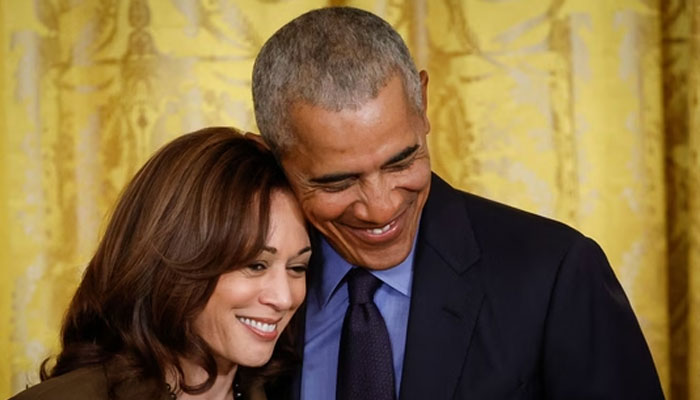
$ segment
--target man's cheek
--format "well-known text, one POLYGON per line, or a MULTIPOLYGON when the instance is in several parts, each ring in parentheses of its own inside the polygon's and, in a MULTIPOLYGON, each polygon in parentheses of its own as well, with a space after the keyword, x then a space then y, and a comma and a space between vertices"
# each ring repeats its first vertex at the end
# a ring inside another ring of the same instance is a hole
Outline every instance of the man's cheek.
POLYGON ((305 216, 313 223, 322 223, 327 221, 330 217, 326 209, 324 208, 322 203, 318 203, 314 202, 313 204, 309 204, 303 207, 305 216))
POLYGON ((328 195, 326 196, 315 196, 313 200, 308 202, 304 207, 307 211, 307 215, 313 215, 315 219, 322 221, 325 220, 334 219, 342 215, 345 209, 344 204, 340 202, 332 196, 328 195))

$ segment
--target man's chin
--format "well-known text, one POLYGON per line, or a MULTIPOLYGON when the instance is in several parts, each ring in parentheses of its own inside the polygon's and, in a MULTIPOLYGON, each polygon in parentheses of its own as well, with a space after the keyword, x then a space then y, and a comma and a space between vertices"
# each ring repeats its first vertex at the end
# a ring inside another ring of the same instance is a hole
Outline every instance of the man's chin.
POLYGON ((406 259, 412 249, 413 239, 413 235, 406 237, 405 231, 398 236, 386 241, 385 243, 365 243, 356 236, 350 234, 340 235, 324 235, 331 245, 341 257, 351 264, 373 270, 384 270, 389 269, 398 265, 406 259))
POLYGON ((353 264, 372 270, 384 270, 389 269, 398 265, 405 260, 410 252, 410 247, 407 250, 395 251, 394 250, 376 251, 364 253, 357 253, 350 257, 342 256, 347 260, 353 264))

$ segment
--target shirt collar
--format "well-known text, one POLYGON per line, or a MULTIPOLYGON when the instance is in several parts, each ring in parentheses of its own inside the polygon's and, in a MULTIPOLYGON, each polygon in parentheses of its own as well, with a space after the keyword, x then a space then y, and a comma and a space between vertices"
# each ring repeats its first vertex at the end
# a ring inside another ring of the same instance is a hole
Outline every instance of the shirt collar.
MULTIPOLYGON (((345 260, 328 242, 321 234, 320 237, 320 250, 324 263, 321 267, 320 276, 321 274, 320 284, 316 289, 316 296, 319 308, 325 307, 334 293, 340 285, 342 280, 349 270, 355 266, 345 260)), ((369 270, 369 272, 393 289, 407 297, 410 297, 413 268, 413 263, 416 241, 415 237, 410 252, 406 259, 396 266, 388 269, 379 271, 369 270)))

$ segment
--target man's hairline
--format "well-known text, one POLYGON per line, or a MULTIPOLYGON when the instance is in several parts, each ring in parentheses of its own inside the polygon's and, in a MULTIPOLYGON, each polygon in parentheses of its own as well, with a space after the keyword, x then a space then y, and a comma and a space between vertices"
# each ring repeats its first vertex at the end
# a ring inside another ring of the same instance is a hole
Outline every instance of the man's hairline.
POLYGON ((423 118, 423 113, 427 112, 423 103, 422 94, 422 84, 419 76, 419 89, 421 93, 416 100, 412 97, 407 89, 407 76, 401 68, 396 67, 393 73, 389 74, 375 96, 366 98, 364 102, 356 107, 349 105, 338 110, 326 106, 320 102, 316 103, 293 95, 287 96, 291 99, 285 102, 286 104, 282 113, 282 120, 281 128, 285 130, 285 135, 265 135, 261 132, 263 139, 267 142, 275 157, 281 166, 285 156, 298 141, 298 135, 294 130, 291 120, 292 111, 295 107, 304 106, 322 109, 329 112, 338 113, 349 109, 356 110, 362 107, 368 102, 377 98, 382 90, 386 88, 391 80, 396 76, 400 78, 403 94, 411 114, 416 117, 423 118), (273 145, 270 141, 275 137, 280 138, 284 138, 273 145))

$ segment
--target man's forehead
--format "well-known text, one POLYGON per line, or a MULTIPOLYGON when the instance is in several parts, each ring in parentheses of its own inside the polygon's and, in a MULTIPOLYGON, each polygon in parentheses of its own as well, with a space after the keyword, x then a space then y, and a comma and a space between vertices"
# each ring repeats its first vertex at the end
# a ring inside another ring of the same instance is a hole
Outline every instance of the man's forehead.
POLYGON ((303 172, 307 179, 313 180, 318 183, 329 181, 338 180, 340 175, 358 175, 398 163, 410 157, 420 150, 421 144, 415 136, 406 141, 387 143, 377 148, 365 147, 360 149, 354 148, 344 150, 336 149, 325 149, 321 146, 308 147, 300 144, 292 146, 283 161, 283 167, 287 169, 291 167, 298 172, 303 172))
POLYGON ((425 136, 423 120, 407 104, 400 79, 394 79, 385 86, 377 97, 368 101, 356 109, 329 110, 322 107, 304 103, 298 103, 289 110, 290 125, 294 135, 294 145, 289 147, 283 165, 304 171, 308 175, 319 176, 329 174, 361 173, 374 170, 400 158, 416 146, 422 145, 425 136))
POLYGON ((320 161, 344 163, 355 158, 372 158, 383 163, 414 146, 421 145, 424 141, 420 132, 409 125, 400 127, 383 129, 323 129, 319 127, 305 132, 298 130, 292 142, 285 153, 288 158, 306 157, 316 161, 320 161))
POLYGON ((302 140, 306 137, 305 132, 310 127, 322 127, 321 130, 335 129, 340 131, 344 128, 362 127, 374 129, 376 125, 391 119, 394 123, 407 122, 417 117, 415 110, 411 107, 404 90, 400 77, 396 76, 390 79, 378 94, 344 104, 340 107, 332 106, 325 106, 321 104, 299 100, 292 102, 286 112, 287 123, 293 135, 302 140))

